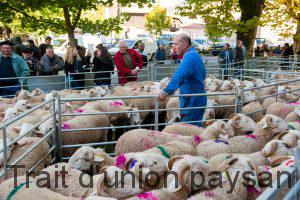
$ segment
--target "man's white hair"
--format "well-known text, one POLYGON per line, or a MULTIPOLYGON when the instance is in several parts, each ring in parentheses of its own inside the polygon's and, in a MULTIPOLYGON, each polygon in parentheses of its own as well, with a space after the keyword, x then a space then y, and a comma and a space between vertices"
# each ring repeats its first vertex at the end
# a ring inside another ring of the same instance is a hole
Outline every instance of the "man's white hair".
POLYGON ((123 46, 128 47, 126 41, 125 40, 121 40, 119 43, 119 46, 123 46))

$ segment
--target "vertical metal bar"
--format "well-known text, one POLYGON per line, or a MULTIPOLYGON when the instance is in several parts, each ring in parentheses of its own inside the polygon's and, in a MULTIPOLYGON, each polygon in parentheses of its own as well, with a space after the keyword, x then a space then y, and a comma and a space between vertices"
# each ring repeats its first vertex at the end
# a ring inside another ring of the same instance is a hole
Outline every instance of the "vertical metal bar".
POLYGON ((65 89, 68 89, 68 82, 66 74, 64 77, 65 81, 65 89))
POLYGON ((222 69, 222 81, 224 81, 224 76, 225 72, 224 71, 226 70, 222 69))
POLYGON ((6 126, 4 126, 3 129, 3 147, 4 163, 3 167, 4 171, 4 179, 7 179, 7 173, 8 171, 7 166, 8 158, 7 154, 7 150, 9 147, 7 145, 7 135, 6 126))
POLYGON ((55 148, 53 152, 53 156, 55 159, 56 162, 57 160, 57 152, 56 137, 56 112, 57 114, 56 110, 57 110, 55 103, 55 98, 53 98, 52 103, 52 107, 53 121, 52 130, 54 130, 52 137, 52 146, 55 145, 55 148))
POLYGON ((68 88, 71 89, 71 85, 70 72, 68 74, 68 88))
POLYGON ((59 94, 57 98, 58 106, 58 140, 59 156, 59 160, 61 163, 63 156, 63 152, 62 145, 63 147, 62 138, 62 124, 61 113, 62 115, 61 108, 61 98, 59 94))
POLYGON ((153 81, 156 81, 156 67, 155 69, 156 64, 154 64, 153 67, 153 81))
POLYGON ((278 100, 278 92, 279 84, 276 84, 276 95, 275 99, 276 97, 276 103, 278 100))
POLYGON ((158 97, 155 97, 155 129, 157 132, 158 128, 158 114, 159 116, 158 107, 158 97))
MULTIPOLYGON (((245 95, 244 87, 242 87, 240 93, 239 97, 240 95, 240 108, 238 112, 241 112, 242 114, 242 110, 244 103, 244 93, 245 95)), ((238 92, 237 90, 236 92, 238 92)))
POLYGON ((235 88, 234 93, 235 97, 234 108, 234 112, 237 113, 238 113, 238 105, 239 101, 238 96, 238 92, 237 88, 235 88))

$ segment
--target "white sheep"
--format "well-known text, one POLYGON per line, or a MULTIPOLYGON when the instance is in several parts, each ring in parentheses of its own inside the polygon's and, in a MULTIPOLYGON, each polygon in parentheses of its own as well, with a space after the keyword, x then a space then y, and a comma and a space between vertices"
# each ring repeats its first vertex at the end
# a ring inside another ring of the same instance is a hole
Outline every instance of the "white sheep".
POLYGON ((234 134, 235 136, 239 135, 243 135, 251 133, 254 131, 256 124, 251 118, 243 114, 238 113, 234 113, 236 114, 232 114, 229 118, 231 119, 226 123, 231 126, 232 126, 234 130, 234 134))
POLYGON ((7 121, 8 120, 12 119, 18 115, 19 113, 19 111, 17 109, 13 108, 8 108, 5 112, 4 119, 3 117, 3 122, 7 121))
MULTIPOLYGON (((189 124, 176 123, 176 124, 169 125, 165 127, 162 131, 162 132, 166 132, 172 134, 176 134, 184 136, 190 136, 195 134, 199 135, 203 133, 204 129, 204 128, 189 124)), ((210 122, 212 122, 211 120, 210 122)), ((206 124, 207 126, 207 123, 206 124)))
POLYGON ((212 140, 205 141, 199 144, 197 148, 198 155, 207 158, 211 158, 211 157, 220 153, 238 153, 247 154, 254 153, 261 150, 265 145, 268 142, 277 134, 284 131, 288 129, 288 124, 282 119, 276 116, 272 115, 266 115, 256 126, 253 134, 241 136, 236 136, 228 139, 228 141, 212 140))
POLYGON ((166 110, 167 108, 166 115, 166 121, 167 123, 171 123, 180 121, 181 118, 180 113, 180 109, 176 110, 167 110, 170 109, 180 108, 180 106, 179 97, 173 97, 169 99, 166 105, 166 110))
MULTIPOLYGON (((0 150, 1 154, 0 152, 0 168, 3 167, 4 163, 4 152, 2 152, 1 153, 2 149, 4 151, 4 142, 3 144, 4 140, 2 139, 0 139, 0 150)), ((7 152, 7 159, 8 161, 11 155, 11 147, 7 146, 10 144, 11 140, 8 138, 6 138, 7 152)))
POLYGON ((264 116, 264 113, 263 108, 260 102, 256 101, 254 102, 252 102, 244 106, 243 105, 242 112, 242 113, 248 116, 254 120, 255 122, 259 122, 264 116))
POLYGON ((268 107, 268 108, 266 112, 266 114, 270 114, 275 115, 284 119, 288 116, 288 114, 294 111, 294 107, 292 105, 285 103, 280 102, 276 102, 272 104, 268 107))

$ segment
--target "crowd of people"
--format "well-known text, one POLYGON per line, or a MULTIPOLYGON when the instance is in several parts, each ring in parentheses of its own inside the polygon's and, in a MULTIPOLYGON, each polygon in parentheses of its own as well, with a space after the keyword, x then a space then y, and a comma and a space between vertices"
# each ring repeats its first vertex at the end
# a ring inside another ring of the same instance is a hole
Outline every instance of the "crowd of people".
POLYGON ((261 44, 256 46, 254 53, 255 53, 255 57, 269 57, 273 55, 279 57, 287 58, 288 57, 292 55, 294 55, 293 46, 289 45, 289 43, 285 43, 282 47, 279 45, 272 51, 268 46, 267 44, 261 44))

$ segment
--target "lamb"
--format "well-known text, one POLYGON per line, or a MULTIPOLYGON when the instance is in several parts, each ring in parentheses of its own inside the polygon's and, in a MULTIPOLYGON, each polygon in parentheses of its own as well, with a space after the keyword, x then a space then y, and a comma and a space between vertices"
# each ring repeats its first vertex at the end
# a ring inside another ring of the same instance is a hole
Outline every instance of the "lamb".
POLYGON ((31 108, 32 107, 28 100, 18 100, 14 106, 15 109, 19 111, 17 112, 25 112, 26 110, 31 108))
POLYGON ((278 102, 275 100, 277 99, 273 97, 269 97, 265 99, 264 100, 262 105, 265 110, 267 110, 269 107, 271 105, 276 102, 278 102))
POLYGON ((166 121, 167 123, 171 123, 180 121, 181 118, 180 113, 180 109, 176 110, 167 110, 170 109, 180 108, 180 106, 179 97, 173 97, 169 99, 166 105, 166 110, 167 108, 166 115, 166 121))
POLYGON ((296 122, 300 121, 300 114, 299 110, 296 110, 292 112, 287 115, 285 119, 287 122, 296 122))
POLYGON ((31 97, 31 95, 29 91, 25 90, 21 90, 17 92, 15 96, 16 100, 29 100, 31 97))
POLYGON ((265 145, 268 142, 278 133, 282 132, 288 129, 288 124, 282 119, 276 116, 272 115, 266 115, 261 121, 257 123, 256 127, 253 134, 242 136, 236 136, 228 139, 228 142, 224 141, 217 140, 213 141, 211 140, 205 141, 201 143, 196 147, 197 149, 198 155, 205 158, 209 158, 222 152, 231 154, 235 153, 239 153, 246 154, 254 153, 261 150, 265 145))
MULTIPOLYGON (((137 89, 133 89, 128 87, 122 86, 118 86, 113 89, 112 94, 114 96, 135 96, 139 95, 139 90, 137 89)), ((129 105, 131 103, 131 99, 124 99, 124 103, 125 101, 126 105, 129 105)))
MULTIPOLYGON (((234 111, 235 97, 232 95, 219 95, 215 97, 210 97, 211 99, 215 99, 219 105, 220 106, 222 107, 216 108, 215 109, 215 118, 218 119, 224 119, 229 118, 230 115, 234 113, 234 111)), ((221 92, 220 94, 222 94, 221 92)))
POLYGON ((259 122, 264 116, 263 108, 261 104, 258 102, 252 102, 248 104, 243 107, 242 112, 243 114, 247 115, 251 118, 256 122, 259 122))
MULTIPOLYGON (((17 163, 17 165, 24 166, 23 168, 19 168, 17 169, 17 173, 14 173, 14 169, 12 168, 8 170, 8 177, 20 176, 25 174, 27 172, 46 156, 50 149, 49 145, 46 141, 42 141, 39 145, 36 146, 33 150, 17 163)), ((26 137, 19 141, 13 149, 12 149, 10 158, 8 161, 8 165, 12 164, 29 150, 33 146, 37 144, 41 140, 40 138, 30 137, 26 137)), ((36 174, 41 170, 51 164, 51 155, 49 155, 33 170, 33 174, 36 174)), ((0 168, 0 172, 3 171, 3 168, 0 168)), ((4 179, 0 178, 0 182, 4 181, 2 180, 4 179)))
POLYGON ((164 182, 163 183, 165 173, 168 171, 167 164, 169 160, 169 159, 161 155, 142 152, 138 152, 130 159, 126 162, 125 166, 125 170, 134 173, 137 178, 142 181, 143 186, 142 184, 140 187, 147 190, 151 189, 160 188, 162 187, 164 182), (148 176, 150 172, 157 174, 148 176))
POLYGON ((77 150, 71 157, 68 162, 68 165, 73 168, 84 172, 92 175, 99 174, 104 167, 114 165, 115 162, 113 158, 112 158, 101 149, 98 148, 96 149, 89 146, 83 146, 77 150))
POLYGON ((7 121, 14 118, 15 117, 19 114, 18 110, 14 108, 8 108, 5 112, 4 119, 3 117, 3 122, 7 121))
POLYGON ((45 95, 45 92, 43 91, 39 88, 35 88, 33 91, 32 89, 31 96, 38 96, 45 95))
MULTIPOLYGON (((4 152, 1 151, 4 151, 4 140, 2 139, 0 139, 0 168, 4 166, 4 152)), ((6 138, 6 145, 8 146, 7 150, 7 159, 8 161, 11 155, 11 149, 8 145, 12 142, 11 141, 9 138, 6 138)))
POLYGON ((285 119, 289 113, 290 113, 294 111, 294 107, 293 106, 286 103, 277 102, 272 104, 271 104, 268 109, 267 108, 266 114, 270 114, 275 115, 281 118, 285 119))
POLYGON ((261 188, 258 185, 258 166, 254 164, 252 160, 244 156, 234 156, 228 158, 220 164, 218 171, 222 173, 222 176, 218 175, 219 182, 215 185, 216 187, 212 189, 201 192, 187 199, 190 200, 207 199, 207 198, 219 200, 222 199, 247 199, 249 189, 254 187, 256 191, 261 192, 261 188), (236 181, 235 187, 232 187, 230 181, 228 177, 230 177, 232 181, 234 176, 236 181), (222 181, 220 188, 220 177, 222 181), (253 171, 253 174, 249 174, 250 171, 253 171))
POLYGON ((282 161, 287 159, 287 155, 288 157, 290 154, 291 148, 292 148, 294 144, 289 143, 286 141, 277 140, 273 140, 266 144, 266 146, 261 150, 262 155, 270 161, 271 167, 274 167, 278 165, 278 163, 282 162, 282 161))
POLYGON ((220 88, 220 91, 228 91, 234 89, 234 83, 230 80, 225 80, 220 88))
POLYGON ((19 127, 13 127, 13 130, 18 133, 19 133, 19 136, 27 135, 25 136, 29 137, 41 137, 42 135, 37 129, 36 127, 35 129, 35 125, 28 123, 24 123, 19 127))
POLYGON ((191 136, 195 134, 199 135, 203 133, 204 129, 204 128, 196 126, 197 125, 186 124, 176 123, 178 124, 174 124, 166 126, 162 131, 162 132, 166 132, 172 134, 176 134, 184 136, 191 136))
POLYGON ((208 183, 209 178, 208 177, 211 170, 206 162, 206 160, 200 157, 187 156, 175 157, 168 161, 168 169, 177 174, 177 177, 173 176, 167 176, 167 188, 155 190, 141 194, 137 195, 134 197, 130 198, 130 200, 137 200, 142 198, 140 197, 148 197, 149 199, 170 200, 170 199, 174 200, 178 200, 187 199, 190 194, 195 191, 206 189, 208 188, 208 183), (193 176, 191 175, 197 173, 201 172, 202 176, 193 176))
POLYGON ((125 133, 121 136, 117 142, 115 149, 116 154, 118 155, 122 153, 137 152, 143 151, 154 147, 158 145, 165 144, 175 140, 185 142, 193 146, 197 146, 201 141, 209 139, 220 139, 218 138, 226 139, 230 136, 233 136, 233 130, 231 127, 227 126, 225 122, 219 120, 214 123, 205 129, 202 135, 184 136, 162 132, 154 131, 143 129, 137 129, 129 131, 125 133))
MULTIPOLYGON (((68 132, 63 132, 62 135, 62 143, 65 145, 78 144, 93 143, 102 141, 106 141, 107 135, 108 130, 104 129, 100 130, 87 130, 78 132, 74 131, 68 131, 68 129, 74 129, 95 128, 108 127, 109 125, 109 121, 106 115, 102 114, 97 111, 93 111, 91 110, 87 112, 90 113, 99 113, 98 115, 81 115, 63 123, 62 124, 62 129, 68 132)), ((71 148, 69 149, 68 149, 64 152, 66 156, 70 156, 75 152, 75 148, 71 148)))
POLYGON ((197 153, 196 149, 192 146, 186 143, 178 141, 172 141, 174 142, 169 142, 165 144, 157 146, 147 150, 143 151, 144 153, 159 154, 164 156, 169 159, 176 156, 180 156, 187 155, 196 156, 197 154, 197 153))
POLYGON ((234 113, 236 114, 232 114, 229 118, 231 119, 226 123, 231 126, 232 126, 234 130, 234 134, 235 136, 239 135, 243 135, 251 133, 254 131, 256 124, 251 118, 243 114, 238 113, 240 114, 234 113))

